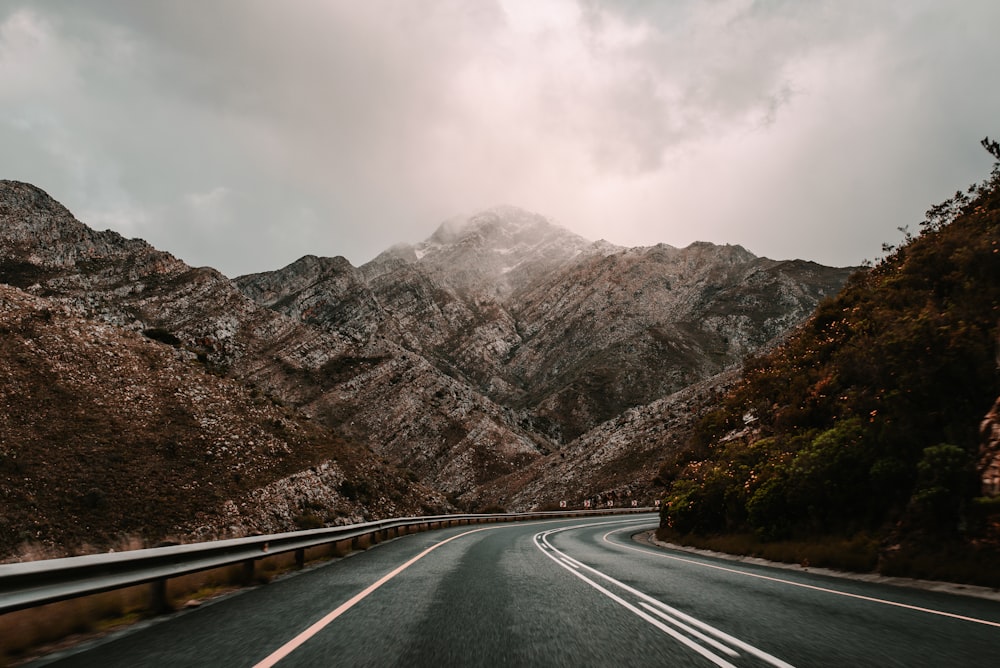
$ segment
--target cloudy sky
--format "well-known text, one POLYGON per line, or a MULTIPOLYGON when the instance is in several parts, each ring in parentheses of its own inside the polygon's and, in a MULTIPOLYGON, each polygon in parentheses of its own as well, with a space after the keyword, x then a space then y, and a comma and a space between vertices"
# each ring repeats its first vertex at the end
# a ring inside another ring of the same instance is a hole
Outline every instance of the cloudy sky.
POLYGON ((987 175, 992 161, 977 143, 985 134, 1000 139, 999 1, 981 0, 211 0, 164 2, 125 0, 3 0, 0 4, 0 177, 32 182, 46 190, 90 226, 144 239, 194 265, 212 265, 230 276, 279 268, 307 253, 344 256, 357 266, 395 243, 421 241, 444 220, 504 203, 533 210, 590 239, 631 246, 665 243, 683 247, 695 240, 740 244, 759 255, 851 265, 880 256, 882 242, 898 242, 903 224, 915 231, 927 207, 987 175))

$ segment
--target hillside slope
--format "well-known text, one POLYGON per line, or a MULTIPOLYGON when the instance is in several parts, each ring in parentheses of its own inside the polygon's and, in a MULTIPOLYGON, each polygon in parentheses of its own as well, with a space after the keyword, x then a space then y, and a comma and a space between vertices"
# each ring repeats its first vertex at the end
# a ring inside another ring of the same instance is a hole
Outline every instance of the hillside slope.
MULTIPOLYGON (((870 271, 857 273, 839 295, 822 303, 813 317, 775 351, 747 362, 741 384, 701 421, 684 454, 665 466, 660 476, 670 483, 662 524, 675 534, 753 531, 763 540, 872 532, 885 538, 887 548, 923 540, 989 547, 993 530, 987 502, 974 500, 982 492, 974 469, 980 450, 979 424, 1000 393, 997 365, 998 320, 1000 316, 1000 177, 995 169, 992 178, 928 212, 921 234, 910 238, 870 271)), ((891 549, 882 558, 893 561, 891 549)))
POLYGON ((181 347, 85 317, 83 311, 0 284, 0 470, 0 559, 8 557, 22 544, 54 554, 112 546, 125 537, 155 543, 166 538, 207 538, 263 531, 291 530, 314 522, 344 522, 443 507, 442 498, 433 506, 433 493, 374 463, 364 449, 339 439, 264 396, 206 371, 205 364, 181 347), (359 488, 371 490, 363 498, 345 491, 359 488))
POLYGON ((92 231, 44 192, 28 184, 2 180, 0 192, 0 282, 82 309, 89 316, 135 332, 156 331, 174 339, 205 362, 214 373, 228 377, 311 416, 338 435, 366 446, 388 461, 449 494, 463 491, 490 477, 509 472, 541 452, 538 439, 518 424, 518 418, 427 362, 423 357, 384 337, 361 339, 346 326, 319 327, 322 308, 281 314, 246 297, 232 281, 211 268, 193 268, 140 240, 127 240, 114 233, 92 231))

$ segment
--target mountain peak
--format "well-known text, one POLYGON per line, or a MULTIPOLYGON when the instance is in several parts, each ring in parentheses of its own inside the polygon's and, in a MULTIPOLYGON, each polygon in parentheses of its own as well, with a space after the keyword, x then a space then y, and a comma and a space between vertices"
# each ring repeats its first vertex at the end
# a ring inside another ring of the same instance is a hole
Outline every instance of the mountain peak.
POLYGON ((361 268, 369 274, 380 273, 389 264, 401 262, 418 266, 441 283, 461 293, 477 292, 503 298, 542 275, 558 269, 584 253, 608 253, 608 243, 596 244, 554 223, 542 215, 509 205, 498 205, 469 216, 455 217, 442 222, 433 234, 425 240, 414 245, 395 245, 361 268))
POLYGON ((573 237, 585 244, 589 242, 557 225, 542 215, 509 205, 498 205, 479 212, 468 217, 457 217, 444 221, 430 238, 417 247, 438 244, 453 244, 472 238, 476 238, 487 244, 509 242, 529 244, 535 243, 547 236, 555 235, 573 237))

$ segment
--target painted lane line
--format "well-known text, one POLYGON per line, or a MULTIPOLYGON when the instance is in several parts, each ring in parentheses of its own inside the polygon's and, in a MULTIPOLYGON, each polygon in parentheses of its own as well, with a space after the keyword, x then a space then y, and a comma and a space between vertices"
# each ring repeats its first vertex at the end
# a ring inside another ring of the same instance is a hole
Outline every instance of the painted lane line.
MULTIPOLYGON (((662 622, 658 619, 641 610, 591 579, 566 565, 539 546, 540 551, 555 563, 605 596, 638 616, 653 626, 672 637, 683 645, 702 656, 721 668, 737 668, 733 664, 718 656, 662 622)), ((537 546, 539 537, 535 536, 537 546)))
POLYGON ((659 551, 632 546, 608 540, 607 536, 628 529, 624 529, 609 532, 602 537, 605 542, 618 547, 694 565, 773 582, 795 586, 815 591, 827 593, 934 615, 1000 628, 1000 622, 996 622, 898 602, 802 583, 702 562, 672 555, 659 551))
POLYGON ((722 652, 734 657, 740 657, 738 652, 705 634, 673 617, 663 610, 656 608, 644 601, 638 605, 643 608, 656 615, 668 623, 672 624, 689 634, 701 640, 707 644, 722 652))
MULTIPOLYGON (((779 668, 793 668, 792 665, 712 626, 671 607, 652 597, 601 572, 596 569, 585 564, 581 564, 582 568, 630 593, 638 598, 663 609, 683 619, 690 624, 712 634, 730 644, 779 668)), ((545 539, 551 534, 575 528, 586 528, 586 525, 579 525, 575 527, 568 527, 551 530, 540 535, 545 539)), ((553 546, 552 551, 557 554, 563 554, 553 546)), ((616 531, 611 531, 604 535, 604 540, 609 535, 616 531)))
POLYGON ((775 665, 790 668, 790 664, 765 653, 753 646, 694 617, 680 611, 660 601, 653 599, 652 604, 696 627, 700 628, 706 632, 711 634, 732 645, 775 665))
MULTIPOLYGON (((263 660, 256 664, 253 668, 270 668, 280 661, 315 635, 321 630, 384 584, 434 550, 456 539, 479 532, 507 528, 501 525, 483 527, 461 533, 439 542, 435 542, 428 548, 381 578, 358 594, 342 604, 289 641, 263 660)), ((566 519, 554 519, 523 523, 524 525, 539 524, 547 524, 564 521, 566 519)), ((610 521, 595 523, 595 526, 602 526, 616 522, 610 521)), ((630 523, 649 520, 629 520, 630 523)))
POLYGON ((458 534, 433 545, 385 575, 350 599, 339 606, 296 636, 260 662, 255 664, 254 668, 270 668, 318 633, 321 630, 362 600, 393 578, 433 551, 459 538, 498 527, 483 527, 458 534))

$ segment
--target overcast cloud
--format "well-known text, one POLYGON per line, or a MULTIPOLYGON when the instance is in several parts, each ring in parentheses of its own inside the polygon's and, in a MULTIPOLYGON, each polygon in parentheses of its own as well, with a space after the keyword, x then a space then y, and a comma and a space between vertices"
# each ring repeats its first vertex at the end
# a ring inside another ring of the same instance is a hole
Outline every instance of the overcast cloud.
POLYGON ((40 185, 91 227, 140 237, 196 266, 211 265, 231 276, 279 268, 305 254, 343 255, 357 266, 395 243, 422 241, 444 220, 505 202, 535 211, 588 238, 629 246, 706 241, 741 244, 758 255, 852 265, 878 257, 882 243, 899 241, 898 226, 916 227, 928 207, 987 174, 992 159, 977 144, 984 135, 1000 137, 999 39, 1000 3, 990 0, 641 1, 589 0, 347 0, 140 2, 133 0, 8 0, 0 6, 0 176, 40 185))

